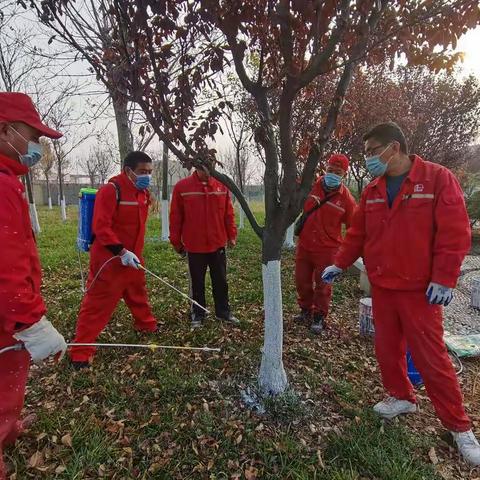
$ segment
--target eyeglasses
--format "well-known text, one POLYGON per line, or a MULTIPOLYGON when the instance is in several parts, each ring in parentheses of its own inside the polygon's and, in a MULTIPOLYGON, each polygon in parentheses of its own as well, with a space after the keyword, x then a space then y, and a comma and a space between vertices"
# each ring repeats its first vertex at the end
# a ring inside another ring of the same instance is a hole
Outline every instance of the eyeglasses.
POLYGON ((382 151, 386 151, 386 149, 391 145, 389 144, 385 145, 383 144, 370 148, 364 152, 367 157, 369 157, 374 155, 380 150, 378 149, 383 148, 384 150, 382 151))

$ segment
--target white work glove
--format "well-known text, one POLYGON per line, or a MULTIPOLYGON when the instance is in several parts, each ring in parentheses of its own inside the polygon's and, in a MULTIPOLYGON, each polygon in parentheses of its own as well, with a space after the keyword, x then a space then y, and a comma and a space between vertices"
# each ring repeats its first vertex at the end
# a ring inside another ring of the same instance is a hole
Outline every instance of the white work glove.
POLYGON ((124 249, 121 253, 120 257, 122 265, 132 267, 138 269, 140 268, 140 261, 138 257, 132 252, 128 250, 124 249))
POLYGON ((427 289, 426 295, 430 304, 438 304, 446 306, 450 303, 453 298, 453 289, 433 282, 431 282, 427 289))
POLYGON ((38 363, 49 357, 60 353, 59 362, 63 357, 67 348, 67 345, 64 338, 44 315, 40 320, 31 326, 13 335, 14 338, 24 343, 25 348, 29 353, 33 362, 38 363))
POLYGON ((340 268, 334 265, 332 265, 324 269, 322 275, 322 279, 324 282, 328 284, 332 284, 336 277, 342 273, 343 273, 343 269, 340 268))

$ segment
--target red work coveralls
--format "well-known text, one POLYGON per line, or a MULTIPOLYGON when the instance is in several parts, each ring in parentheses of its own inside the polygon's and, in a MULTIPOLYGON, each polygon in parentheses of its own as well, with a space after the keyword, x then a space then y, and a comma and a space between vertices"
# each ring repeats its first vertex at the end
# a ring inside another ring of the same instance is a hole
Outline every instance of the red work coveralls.
POLYGON ((454 175, 447 169, 412 155, 413 164, 391 208, 388 207, 385 177, 380 177, 371 182, 363 192, 360 205, 334 262, 338 267, 345 269, 359 257, 363 256, 369 279, 372 285, 372 298, 375 329, 375 348, 384 386, 390 395, 402 400, 415 401, 413 388, 408 379, 405 356, 407 345, 426 386, 427 392, 443 425, 450 430, 460 432, 470 430, 470 422, 464 411, 462 397, 457 378, 443 340, 442 306, 428 304, 426 293, 429 283, 433 282, 449 287, 455 287, 463 260, 470 248, 471 232, 462 191, 454 175))
POLYGON ((349 227, 356 207, 356 202, 349 190, 342 184, 336 192, 325 192, 322 185, 324 177, 320 177, 315 184, 304 205, 304 212, 308 212, 328 195, 332 198, 313 212, 308 218, 299 236, 296 252, 295 271, 296 288, 298 297, 297 301, 300 308, 315 313, 319 313, 325 317, 328 313, 332 294, 332 287, 322 281, 321 276, 324 269, 333 263, 333 259, 340 245, 342 239, 341 234, 342 223, 349 227))
MULTIPOLYGON (((17 177, 28 173, 28 168, 16 161, 0 155, 0 244, 2 251, 2 259, 0 265, 0 349, 18 343, 12 336, 16 330, 21 330, 39 321, 46 311, 40 292, 41 276, 40 265, 26 200, 24 187, 17 177)), ((20 416, 24 401, 25 389, 30 363, 30 356, 26 350, 8 352, 0 355, 0 480, 6 479, 6 472, 2 457, 3 446, 13 443, 21 432, 22 428, 20 416)))
MULTIPOLYGON (((137 189, 124 172, 100 188, 96 196, 93 219, 93 230, 95 237, 90 254, 90 267, 86 293, 82 302, 78 319, 74 343, 94 343, 99 335, 108 323, 119 301, 123 298, 134 318, 134 329, 140 331, 156 331, 156 324, 147 295, 144 271, 123 266, 119 258, 114 259, 104 266, 97 278, 93 281, 100 269, 114 255, 107 246, 122 246, 136 254, 143 264, 142 254, 150 200, 148 191, 137 189), (117 205, 116 188, 112 181, 120 187, 120 201, 117 205)), ((93 357, 95 349, 91 347, 72 347, 69 353, 73 361, 88 361, 93 357)))
POLYGON ((188 253, 206 253, 213 252, 225 246, 228 240, 235 240, 237 235, 234 212, 229 190, 221 182, 210 176, 207 182, 201 182, 196 171, 188 177, 177 182, 173 192, 170 213, 170 243, 177 248, 183 246, 188 253))

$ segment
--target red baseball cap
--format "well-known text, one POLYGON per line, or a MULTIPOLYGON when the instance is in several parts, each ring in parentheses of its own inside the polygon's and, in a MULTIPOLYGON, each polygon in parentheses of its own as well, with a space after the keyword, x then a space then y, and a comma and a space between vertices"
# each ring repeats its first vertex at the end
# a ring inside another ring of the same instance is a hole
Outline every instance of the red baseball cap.
POLYGON ((332 154, 327 162, 329 166, 330 165, 334 166, 339 167, 346 172, 348 171, 349 165, 349 158, 342 154, 332 154))
POLYGON ((41 136, 45 136, 53 139, 57 139, 63 136, 63 134, 52 129, 43 124, 37 111, 30 97, 24 93, 10 92, 0 92, 0 122, 22 122, 34 128, 40 132, 41 136))

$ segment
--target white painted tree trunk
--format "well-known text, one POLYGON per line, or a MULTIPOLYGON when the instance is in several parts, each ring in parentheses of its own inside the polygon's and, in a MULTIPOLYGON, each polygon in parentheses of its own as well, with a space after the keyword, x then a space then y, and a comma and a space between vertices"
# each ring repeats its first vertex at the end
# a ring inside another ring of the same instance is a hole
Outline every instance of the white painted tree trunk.
POLYGON ((49 195, 48 200, 48 207, 51 211, 53 208, 52 203, 52 199, 49 195))
POLYGON ((268 395, 277 395, 284 392, 288 384, 287 378, 282 359, 283 341, 283 316, 281 282, 281 261, 275 260, 262 265, 262 271, 264 302, 265 326, 264 343, 261 363, 258 381, 263 394, 268 395))
POLYGON ((283 247, 291 249, 295 248, 294 233, 294 224, 291 224, 288 228, 286 232, 286 235, 283 247))
POLYGON ((243 209, 239 203, 239 227, 240 229, 244 229, 244 226, 245 214, 243 210, 243 209))
POLYGON ((162 210, 161 214, 162 224, 161 241, 168 241, 169 239, 169 201, 167 200, 162 200, 162 210))
POLYGON ((41 233, 41 229, 38 217, 38 215, 35 203, 29 203, 29 210, 31 221, 32 228, 35 234, 37 234, 41 233))
POLYGON ((61 215, 62 221, 66 221, 67 220, 66 205, 65 198, 62 198, 61 201, 61 215))

